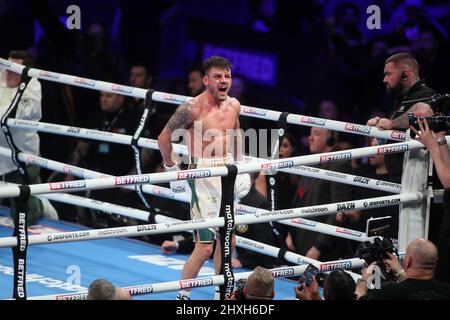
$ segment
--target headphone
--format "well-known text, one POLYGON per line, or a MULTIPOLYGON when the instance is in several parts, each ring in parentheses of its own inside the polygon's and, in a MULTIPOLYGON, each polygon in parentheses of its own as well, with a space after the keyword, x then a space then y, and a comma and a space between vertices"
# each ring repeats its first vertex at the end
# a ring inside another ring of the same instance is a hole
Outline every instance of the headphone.
POLYGON ((337 132, 329 130, 330 134, 327 138, 326 141, 326 145, 330 147, 334 147, 338 141, 337 141, 338 136, 337 132))
POLYGON ((406 72, 404 71, 402 71, 401 78, 402 80, 406 80, 407 78, 406 72))

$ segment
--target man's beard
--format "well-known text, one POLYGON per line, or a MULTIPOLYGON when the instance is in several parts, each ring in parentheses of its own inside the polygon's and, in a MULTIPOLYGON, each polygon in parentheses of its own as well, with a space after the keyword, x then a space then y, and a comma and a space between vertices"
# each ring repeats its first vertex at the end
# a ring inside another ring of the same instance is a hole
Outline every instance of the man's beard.
POLYGON ((397 97, 401 95, 403 92, 403 87, 401 83, 399 82, 398 84, 392 87, 387 87, 387 92, 388 94, 394 96, 392 97, 397 97))

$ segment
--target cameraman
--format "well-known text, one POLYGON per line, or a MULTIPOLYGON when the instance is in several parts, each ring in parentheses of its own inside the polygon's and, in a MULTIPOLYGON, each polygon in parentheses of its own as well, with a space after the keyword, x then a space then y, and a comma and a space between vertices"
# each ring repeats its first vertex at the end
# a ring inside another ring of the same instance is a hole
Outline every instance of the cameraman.
POLYGON ((274 279, 272 275, 271 271, 265 268, 258 266, 254 270, 245 283, 245 285, 242 289, 238 288, 232 295, 231 300, 273 300, 275 295, 274 286, 274 279))
POLYGON ((359 280, 355 291, 358 297, 368 300, 446 300, 450 299, 450 285, 446 283, 437 281, 433 277, 433 273, 436 266, 437 258, 437 249, 432 242, 425 239, 415 239, 407 246, 405 257, 403 263, 403 268, 398 259, 395 255, 388 253, 389 258, 383 260, 387 271, 389 271, 397 278, 397 282, 390 281, 382 284, 380 289, 367 290, 367 282, 370 278, 372 274, 367 270, 370 268, 364 268, 362 272, 362 276, 359 280))
POLYGON ((438 240, 438 263, 435 274, 436 278, 442 281, 450 282, 450 198, 450 152, 445 135, 445 131, 435 133, 430 129, 426 119, 422 120, 418 118, 419 131, 411 126, 411 130, 416 133, 419 141, 423 143, 430 153, 434 163, 437 174, 442 184, 445 189, 443 206, 444 210, 444 215, 438 240))

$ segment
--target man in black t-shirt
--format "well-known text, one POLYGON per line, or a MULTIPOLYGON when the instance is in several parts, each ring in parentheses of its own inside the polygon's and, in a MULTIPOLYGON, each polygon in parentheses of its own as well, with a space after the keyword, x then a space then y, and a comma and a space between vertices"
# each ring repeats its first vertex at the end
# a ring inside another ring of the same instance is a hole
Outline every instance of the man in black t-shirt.
MULTIPOLYGON (((409 124, 408 113, 411 112, 416 116, 424 117, 431 116, 436 112, 440 112, 438 105, 421 102, 413 104, 404 102, 407 101, 430 97, 436 94, 435 90, 428 88, 423 79, 421 80, 419 74, 419 67, 415 58, 410 53, 402 52, 390 56, 385 62, 383 83, 385 84, 389 94, 396 98, 393 110, 389 119, 385 118, 375 117, 368 121, 367 125, 376 127, 382 130, 405 130, 409 128, 409 124)), ((385 154, 385 164, 390 177, 390 182, 401 183, 404 153, 385 154)), ((438 231, 442 215, 442 210, 440 205, 432 204, 430 210, 431 212, 429 226, 429 239, 436 243, 438 231)), ((433 183, 433 187, 438 189, 442 187, 435 177, 433 183)), ((387 141, 387 143, 392 143, 398 141, 387 141)))
MULTIPOLYGON (((406 130, 409 126, 408 113, 411 112, 416 116, 430 116, 437 110, 433 110, 434 106, 421 102, 413 104, 404 104, 405 101, 431 97, 437 93, 427 86, 424 80, 420 80, 418 63, 412 55, 408 53, 401 52, 390 56, 385 62, 383 82, 386 86, 388 93, 396 98, 393 110, 389 118, 374 117, 367 122, 367 126, 375 126, 382 130, 406 130)), ((387 169, 391 177, 392 182, 400 183, 401 179, 403 164, 403 153, 397 154, 385 155, 385 161, 387 169)), ((397 141, 388 141, 389 144, 397 141)))
POLYGON ((435 269, 438 258, 437 248, 430 241, 423 239, 415 239, 407 246, 405 257, 403 263, 403 268, 395 255, 388 253, 389 259, 385 259, 386 270, 391 271, 397 278, 397 282, 389 282, 382 284, 381 288, 367 291, 366 283, 370 276, 368 270, 363 268, 362 277, 358 282, 356 290, 356 294, 366 300, 450 300, 450 285, 446 283, 437 281, 433 277, 433 273, 435 269))

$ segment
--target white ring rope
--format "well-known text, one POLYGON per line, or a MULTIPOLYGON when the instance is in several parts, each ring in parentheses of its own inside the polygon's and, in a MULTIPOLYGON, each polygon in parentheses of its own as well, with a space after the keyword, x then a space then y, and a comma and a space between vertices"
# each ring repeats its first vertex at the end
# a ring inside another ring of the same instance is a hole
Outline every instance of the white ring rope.
MULTIPOLYGON (((368 136, 371 136, 383 139, 401 141, 405 140, 406 136, 405 132, 392 130, 381 130, 375 127, 338 121, 295 114, 289 114, 287 117, 287 123, 312 127, 322 127, 332 130, 368 136)), ((126 86, 97 80, 90 79, 59 73, 47 71, 31 67, 28 71, 28 76, 44 80, 76 86, 99 91, 105 91, 137 98, 146 98, 147 90, 139 88, 126 86)), ((240 114, 246 116, 258 118, 267 120, 276 121, 280 118, 281 112, 246 106, 242 105, 240 114)), ((180 104, 193 98, 191 97, 155 91, 152 94, 152 100, 165 103, 180 104)), ((16 73, 22 73, 25 66, 0 58, 0 67, 16 73)))
MULTIPOLYGON (((382 191, 393 193, 401 193, 401 184, 375 179, 344 173, 332 171, 315 167, 305 166, 295 166, 291 168, 278 169, 280 171, 286 173, 310 177, 335 182, 382 191)), ((269 162, 266 160, 254 157, 245 156, 244 159, 249 160, 256 161, 260 163, 269 162)))
MULTIPOLYGON (((10 127, 17 128, 35 130, 43 132, 69 136, 80 138, 93 139, 98 141, 115 142, 128 145, 131 143, 132 136, 82 128, 78 127, 72 127, 34 121, 15 119, 8 119, 7 122, 10 127)), ((306 176, 357 186, 394 193, 400 193, 401 189, 401 185, 399 184, 357 176, 349 174, 339 173, 318 168, 313 168, 305 166, 296 166, 292 168, 279 169, 279 171, 292 174, 306 176)), ((137 143, 142 147, 159 150, 158 142, 154 139, 140 138, 137 143)), ((178 144, 172 144, 174 153, 182 155, 188 155, 188 151, 186 146, 178 144)), ((269 160, 246 156, 243 157, 248 161, 256 161, 260 163, 266 162, 270 162, 269 160)))
MULTIPOLYGON (((363 232, 319 222, 302 218, 295 218, 290 220, 278 220, 278 222, 287 225, 294 227, 322 233, 338 237, 361 242, 367 241, 372 242, 374 237, 369 237, 363 232)), ((241 215, 259 213, 270 213, 271 211, 250 206, 235 203, 234 208, 236 214, 241 215)), ((172 222, 183 221, 178 219, 173 218, 162 215, 155 215, 155 222, 158 223, 172 222)))
MULTIPOLYGON (((143 285, 124 287, 124 289, 128 290, 131 295, 157 293, 175 291, 182 289, 187 289, 224 284, 224 275, 215 275, 217 276, 204 277, 192 279, 181 280, 143 285)), ((308 265, 296 266, 282 267, 270 269, 274 278, 281 277, 290 277, 302 275, 308 265)), ((87 291, 70 294, 52 295, 29 297, 28 300, 79 300, 87 298, 87 291)), ((235 280, 246 279, 253 271, 236 273, 234 275, 235 280)))
MULTIPOLYGON (((30 154, 19 152, 18 154, 19 160, 27 164, 37 166, 42 168, 49 169, 70 175, 77 176, 83 178, 93 178, 114 177, 114 176, 79 167, 44 158, 30 154)), ((189 202, 185 193, 174 193, 171 189, 146 183, 143 187, 144 193, 184 202, 189 202)), ((0 156, 11 157, 11 150, 0 146, 0 156)), ((122 186, 127 189, 135 190, 135 187, 131 186, 122 186)))
MULTIPOLYGON (((63 193, 55 193, 53 194, 45 194, 37 196, 37 197, 72 205, 77 206, 98 210, 108 214, 119 214, 127 217, 141 220, 148 221, 150 214, 149 212, 142 210, 123 206, 101 201, 69 194, 63 193)), ((0 182, 0 185, 17 185, 17 184, 6 182, 0 182)))
MULTIPOLYGON (((52 194, 47 194, 44 198, 51 200, 82 206, 103 211, 107 213, 114 213, 146 221, 148 221, 149 213, 145 211, 121 206, 91 199, 88 199, 68 194, 60 194, 54 193, 52 194)), ((316 231, 358 241, 366 241, 364 234, 359 231, 341 228, 300 218, 289 221, 280 221, 281 223, 314 231, 316 231)), ((44 168, 50 168, 65 173, 77 175, 83 177, 101 177, 106 175, 90 170, 88 170, 73 166, 24 153, 19 153, 19 159, 28 164, 38 165, 44 168)), ((151 192, 151 194, 173 198, 175 194, 169 189, 161 187, 145 185, 151 192)), ((235 210, 241 213, 263 213, 268 211, 248 206, 241 205, 237 205, 235 210)), ((323 174, 333 177, 343 177, 338 173, 324 170, 323 174)), ((0 155, 10 156, 11 150, 0 147, 0 155)), ((312 171, 307 167, 302 166, 294 168, 308 172, 312 171)), ((344 179, 351 179, 356 176, 350 175, 344 179)), ((256 158, 252 158, 249 160, 261 160, 256 158)), ((290 171, 296 169, 286 169, 290 171)), ((317 168, 310 168, 313 170, 317 168)))
MULTIPOLYGON (((35 121, 12 118, 7 120, 7 125, 14 128, 26 129, 55 134, 74 137, 121 144, 127 145, 131 145, 131 143, 133 136, 129 135, 97 130, 78 127, 55 124, 35 121)), ((157 141, 153 139, 143 138, 138 138, 138 146, 156 150, 159 150, 157 141)), ((173 148, 173 152, 180 154, 188 154, 187 147, 179 144, 172 144, 173 148)))
MULTIPOLYGON (((134 185, 150 183, 161 183, 179 180, 185 180, 228 175, 228 170, 225 166, 217 167, 187 170, 168 172, 121 176, 113 178, 109 177, 92 179, 50 183, 36 184, 29 185, 31 195, 65 191, 70 192, 80 191, 93 189, 112 188, 128 185, 134 185)), ((246 163, 236 165, 239 174, 257 172, 263 170, 289 168, 298 165, 310 165, 322 163, 327 163, 364 157, 381 154, 397 153, 415 149, 424 148, 423 144, 416 140, 412 140, 404 142, 339 151, 321 154, 306 155, 302 156, 280 159, 262 163, 246 163)), ((8 186, 0 189, 0 198, 17 197, 20 195, 20 187, 8 186)))
MULTIPOLYGON (((368 241, 372 242, 374 237, 367 237, 365 233, 355 230, 340 227, 302 218, 295 218, 288 220, 278 220, 278 222, 287 225, 297 228, 305 229, 311 231, 318 232, 338 237, 356 241, 361 242, 368 241)), ((241 214, 264 213, 270 213, 271 211, 266 210, 243 205, 239 204, 237 205, 235 204, 234 208, 236 213, 241 214)))
MULTIPOLYGON (((312 264, 317 267, 321 271, 329 271, 340 268, 345 265, 345 269, 363 268, 364 264, 364 260, 356 258, 332 261, 324 263, 290 251, 286 251, 284 258, 289 262, 300 265, 303 264, 312 264)), ((273 257, 278 257, 280 249, 271 245, 260 242, 240 236, 236 236, 236 246, 255 252, 273 257)), ((159 223, 172 222, 180 220, 162 215, 157 215, 159 216, 154 220, 159 223)), ((259 210, 262 212, 268 212, 270 211, 255 208, 243 205, 239 205, 241 208, 234 210, 238 212, 243 212, 242 209, 248 210, 248 208, 259 210)), ((359 241, 366 241, 373 242, 374 237, 364 237, 364 240, 350 238, 348 239, 359 241)), ((329 234, 345 238, 340 234, 336 232, 331 232, 329 234)), ((282 220, 278 222, 290 225, 288 220, 282 220)), ((305 228, 317 232, 323 232, 319 229, 313 229, 305 228)), ((294 227, 303 228, 297 224, 292 224, 294 227)), ((334 227, 330 225, 321 223, 324 226, 334 227)), ((311 220, 304 220, 309 222, 311 220)))
MULTIPOLYGON (((50 200, 97 210, 110 214, 119 214, 128 217, 145 221, 149 220, 150 213, 146 211, 138 209, 87 198, 64 193, 55 193, 37 196, 50 200)), ((288 220, 280 220, 279 222, 283 224, 312 231, 319 232, 343 238, 360 242, 369 241, 371 242, 373 237, 366 237, 365 233, 358 231, 309 220, 300 218, 288 220)), ((266 213, 270 211, 250 206, 235 203, 235 212, 239 214, 266 213)), ((155 214, 155 223, 175 222, 184 221, 177 219, 162 215, 155 214)), ((11 185, 15 185, 12 183, 1 182, 0 184, 11 185)))
MULTIPOLYGON (((224 223, 224 217, 218 217, 207 219, 189 220, 177 222, 160 224, 152 224, 112 228, 65 232, 59 233, 35 235, 29 235, 29 245, 66 242, 100 239, 126 236, 130 237, 173 232, 187 231, 195 229, 203 229, 217 227, 223 227, 224 223)), ((380 197, 323 205, 273 211, 272 212, 248 214, 235 217, 235 224, 252 224, 286 219, 303 218, 327 215, 348 211, 369 209, 394 205, 402 203, 414 203, 421 202, 423 198, 423 194, 419 192, 413 192, 396 195, 380 197)), ((17 237, 5 237, 0 239, 0 247, 13 247, 17 246, 17 237)))

